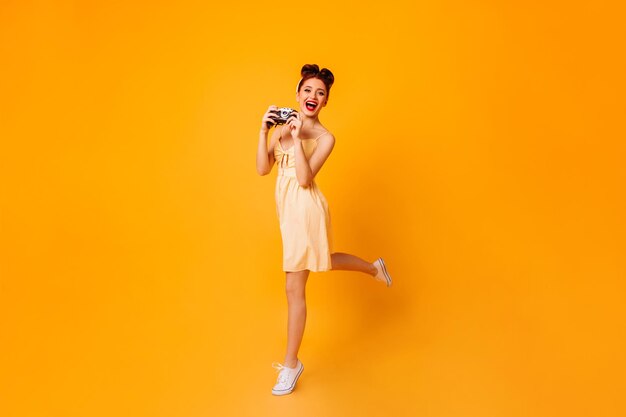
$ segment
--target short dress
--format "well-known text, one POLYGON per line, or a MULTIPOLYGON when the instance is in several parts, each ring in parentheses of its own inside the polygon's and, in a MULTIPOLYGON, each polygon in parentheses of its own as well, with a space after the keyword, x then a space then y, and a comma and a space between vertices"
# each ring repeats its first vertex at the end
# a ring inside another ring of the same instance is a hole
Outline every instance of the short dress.
MULTIPOLYGON (((333 250, 332 234, 330 212, 326 198, 316 184, 314 179, 308 187, 300 186, 296 177, 295 152, 294 145, 285 150, 279 140, 274 148, 274 155, 278 171, 275 190, 276 207, 280 226, 283 248, 283 270, 287 272, 306 270, 317 272, 331 270, 331 254, 333 250)), ((308 160, 317 146, 317 139, 324 134, 312 139, 302 139, 302 146, 308 160)))

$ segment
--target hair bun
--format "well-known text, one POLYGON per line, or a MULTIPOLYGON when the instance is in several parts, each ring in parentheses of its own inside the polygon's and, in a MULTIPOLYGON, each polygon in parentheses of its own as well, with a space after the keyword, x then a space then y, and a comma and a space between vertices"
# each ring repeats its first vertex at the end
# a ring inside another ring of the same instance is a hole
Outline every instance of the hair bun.
POLYGON ((305 77, 309 75, 317 75, 319 72, 319 66, 316 64, 306 64, 302 67, 301 72, 301 77, 305 77))
POLYGON ((332 72, 326 68, 324 68, 320 71, 319 72, 319 76, 325 79, 326 80, 329 87, 334 83, 334 76, 332 72))
POLYGON ((334 76, 332 72, 328 69, 324 68, 320 71, 318 64, 305 64, 301 70, 301 74, 302 78, 298 83, 296 88, 296 92, 299 92, 303 81, 314 77, 319 79, 323 82, 326 87, 327 91, 327 98, 329 93, 330 89, 334 82, 334 76))

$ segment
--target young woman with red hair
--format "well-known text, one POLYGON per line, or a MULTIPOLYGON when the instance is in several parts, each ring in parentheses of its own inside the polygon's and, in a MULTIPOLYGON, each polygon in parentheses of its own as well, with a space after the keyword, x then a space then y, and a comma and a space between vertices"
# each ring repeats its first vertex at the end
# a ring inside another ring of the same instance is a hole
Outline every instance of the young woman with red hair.
POLYGON ((327 104, 330 89, 334 82, 334 76, 331 71, 314 64, 306 64, 301 69, 301 79, 297 86, 296 100, 299 104, 299 110, 289 116, 285 124, 277 125, 277 106, 270 106, 262 119, 257 156, 257 172, 261 175, 270 174, 273 164, 278 166, 275 196, 283 246, 283 269, 286 274, 286 289, 288 304, 288 337, 286 355, 283 364, 276 363, 272 364, 279 372, 278 379, 272 391, 273 395, 284 395, 292 392, 304 368, 297 356, 304 332, 306 317, 305 287, 310 271, 350 270, 363 272, 391 287, 392 281, 382 257, 370 263, 354 255, 333 251, 331 222, 328 203, 314 179, 331 153, 335 143, 335 137, 320 123, 319 114, 327 104), (267 136, 271 127, 276 127, 273 132, 267 146, 267 136))

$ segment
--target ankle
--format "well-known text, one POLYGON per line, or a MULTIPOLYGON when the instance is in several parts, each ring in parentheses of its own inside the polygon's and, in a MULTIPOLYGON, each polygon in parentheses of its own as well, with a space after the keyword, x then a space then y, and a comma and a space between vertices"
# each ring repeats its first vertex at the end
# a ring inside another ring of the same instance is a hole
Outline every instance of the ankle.
POLYGON ((297 359, 292 359, 288 360, 286 359, 283 364, 285 366, 289 368, 294 368, 298 365, 297 364, 298 359, 296 358, 297 359))

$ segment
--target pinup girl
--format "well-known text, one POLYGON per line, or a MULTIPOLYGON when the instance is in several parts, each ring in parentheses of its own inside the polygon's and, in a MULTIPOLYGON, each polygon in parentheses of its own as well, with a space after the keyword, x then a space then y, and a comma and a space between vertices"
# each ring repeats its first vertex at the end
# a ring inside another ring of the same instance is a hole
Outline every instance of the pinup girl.
POLYGON ((304 368, 297 356, 304 332, 306 315, 305 288, 310 271, 350 270, 364 272, 389 286, 393 283, 382 257, 371 263, 353 255, 333 251, 330 215, 327 202, 314 179, 333 149, 335 138, 321 123, 318 117, 321 110, 327 105, 329 92, 334 80, 333 74, 328 69, 309 64, 302 66, 300 82, 297 87, 296 99, 299 104, 299 110, 290 116, 284 124, 278 125, 275 117, 277 106, 270 106, 262 119, 257 155, 257 172, 261 175, 270 174, 273 164, 277 165, 278 172, 275 193, 276 204, 283 246, 283 269, 286 273, 286 292, 288 303, 288 339, 284 364, 272 364, 279 372, 277 381, 271 393, 275 395, 284 395, 292 392, 304 368), (276 127, 271 135, 268 149, 267 138, 270 127, 276 127))

